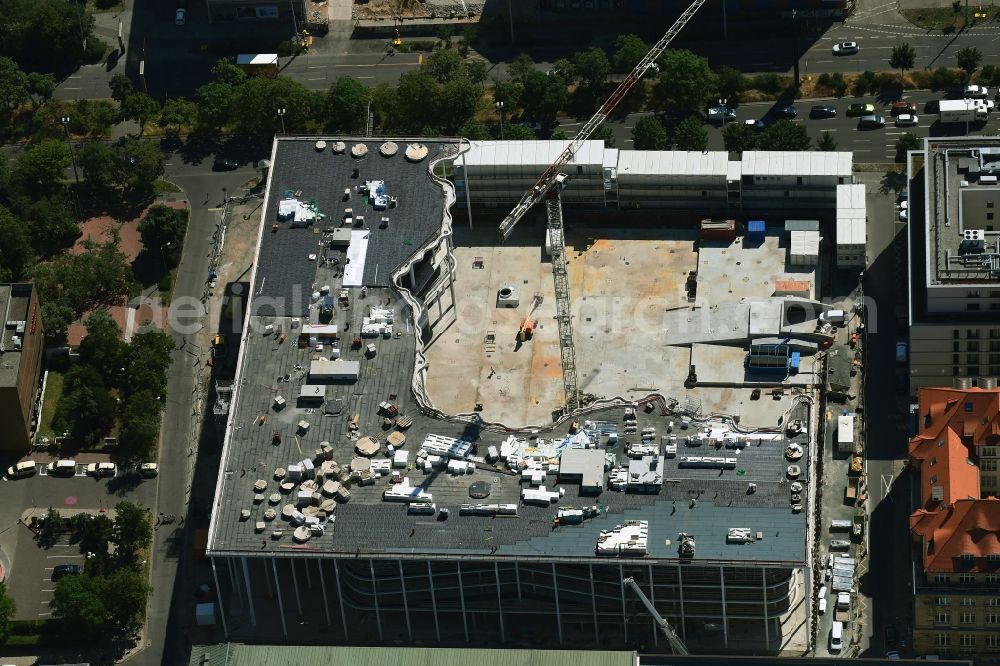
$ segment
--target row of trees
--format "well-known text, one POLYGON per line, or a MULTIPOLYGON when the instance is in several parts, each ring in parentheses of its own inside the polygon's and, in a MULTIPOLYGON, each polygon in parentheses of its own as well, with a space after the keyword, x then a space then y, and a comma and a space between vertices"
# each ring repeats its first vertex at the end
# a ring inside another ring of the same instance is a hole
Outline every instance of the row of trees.
POLYGON ((79 446, 93 445, 108 433, 117 419, 121 425, 119 433, 119 454, 124 460, 137 461, 149 459, 156 449, 167 385, 167 375, 174 343, 166 333, 154 328, 134 335, 128 344, 121 340, 122 330, 106 310, 96 310, 84 321, 87 332, 79 347, 80 360, 66 372, 63 390, 53 418, 53 427, 57 432, 69 434, 79 446))
MULTIPOLYGON (((130 502, 116 504, 114 521, 103 514, 77 514, 71 527, 82 551, 87 556, 83 575, 62 577, 57 583, 50 606, 65 635, 76 638, 113 640, 134 635, 144 622, 147 599, 150 591, 144 565, 144 557, 152 541, 152 528, 148 511, 130 502)), ((65 522, 57 511, 51 509, 39 527, 39 539, 47 532, 63 530, 65 522)))

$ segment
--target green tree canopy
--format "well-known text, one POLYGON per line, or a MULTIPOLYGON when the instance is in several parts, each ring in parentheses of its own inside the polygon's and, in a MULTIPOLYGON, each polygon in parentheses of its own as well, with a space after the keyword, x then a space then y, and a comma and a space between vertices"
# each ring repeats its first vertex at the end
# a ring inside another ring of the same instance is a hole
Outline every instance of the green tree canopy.
POLYGON ((169 267, 175 266, 179 263, 187 225, 188 215, 187 211, 173 208, 161 204, 157 204, 150 207, 138 227, 144 247, 155 253, 160 253, 169 267))
POLYGON ((674 142, 677 150, 694 151, 703 151, 707 149, 708 141, 708 135, 700 118, 695 116, 688 116, 677 125, 674 132, 674 142))
POLYGON ((741 94, 746 90, 748 83, 746 76, 740 71, 728 66, 722 66, 718 72, 718 85, 719 95, 727 100, 729 105, 734 105, 739 102, 741 94))
POLYGON ((85 11, 82 5, 68 0, 3 0, 3 20, 0 24, 0 55, 11 58, 27 71, 36 71, 65 73, 73 70, 83 63, 86 55, 84 42, 100 42, 93 35, 94 17, 85 11))
POLYGON ((740 152, 755 149, 757 144, 757 137, 751 128, 741 123, 734 122, 728 124, 723 131, 723 138, 726 151, 731 152, 740 152))
POLYGON ((116 546, 118 558, 127 566, 134 566, 138 564, 138 556, 152 543, 152 528, 148 511, 133 503, 124 500, 115 506, 116 513, 110 541, 116 546))
POLYGON ((666 150, 668 145, 668 137, 667 132, 663 125, 657 117, 652 115, 646 115, 638 119, 633 127, 632 133, 633 139, 633 148, 636 150, 666 150))
POLYGON ((129 396, 122 413, 120 443, 120 453, 125 459, 138 462, 150 459, 157 446, 161 421, 162 404, 150 390, 144 389, 129 396))
POLYGON ((4 581, 0 583, 0 645, 5 644, 10 636, 12 624, 16 611, 16 604, 13 598, 7 595, 4 581))
POLYGON ((141 92, 135 92, 126 97, 122 109, 125 118, 139 123, 140 127, 140 134, 143 132, 147 123, 158 115, 160 111, 160 107, 158 102, 148 94, 141 92))
POLYGON ((538 70, 531 70, 524 78, 521 84, 523 89, 521 100, 525 117, 542 122, 552 121, 557 113, 565 108, 568 100, 568 96, 566 88, 562 81, 555 77, 550 77, 538 70))
POLYGON ((448 82, 461 75, 464 65, 463 58, 455 51, 451 49, 440 49, 435 51, 428 57, 423 66, 424 70, 439 83, 443 84, 448 82))
POLYGON ((505 126, 504 135, 506 140, 530 140, 537 139, 536 133, 527 126, 516 124, 509 124, 505 126))
POLYGON ((120 178, 117 184, 126 196, 149 196, 152 192, 153 184, 164 173, 165 165, 164 156, 157 143, 151 140, 135 139, 129 139, 123 144, 117 147, 123 167, 120 178))
POLYGON ((108 84, 111 91, 111 98, 120 104, 118 105, 124 105, 126 99, 136 91, 132 82, 125 74, 117 73, 111 77, 108 84))
POLYGON ((459 127, 469 121, 475 114, 480 99, 482 95, 482 87, 463 76, 458 76, 443 85, 438 97, 438 115, 439 121, 448 133, 452 133, 459 127))
POLYGON ((681 113, 690 114, 700 111, 706 100, 716 96, 718 89, 718 78, 709 66, 707 59, 686 50, 666 50, 660 60, 660 73, 655 93, 656 99, 669 108, 681 113))
POLYGON ((810 148, 811 142, 804 125, 793 123, 792 121, 782 119, 769 126, 759 135, 758 146, 759 150, 784 151, 804 151, 810 148))
POLYGON ((193 125, 196 121, 198 116, 198 108, 195 103, 185 99, 179 98, 169 98, 164 104, 158 121, 160 126, 168 129, 171 134, 175 135, 179 132, 181 127, 193 125))
POLYGON ((903 42, 893 47, 890 56, 889 63, 892 68, 899 69, 902 76, 905 71, 914 67, 916 55, 915 50, 908 42, 903 42))
POLYGON ((11 111, 26 103, 29 98, 29 77, 18 66, 16 62, 6 57, 0 57, 0 118, 9 117, 11 111))
POLYGON ((958 67, 965 72, 967 80, 971 76, 980 65, 982 61, 982 54, 978 48, 974 47, 966 47, 959 50, 956 54, 956 59, 958 67))
POLYGON ((128 637, 140 628, 144 620, 146 604, 150 590, 146 576, 142 572, 128 568, 123 568, 104 576, 85 575, 63 577, 57 583, 53 599, 50 603, 54 616, 62 621, 64 627, 73 636, 92 639, 97 636, 108 638, 121 638, 128 637))
POLYGON ((116 386, 120 378, 128 346, 122 341, 122 331, 107 309, 98 309, 91 313, 84 322, 87 332, 79 347, 80 361, 94 369, 112 386, 116 386))
POLYGON ((95 193, 104 194, 116 187, 123 169, 120 154, 104 142, 91 142, 82 145, 77 149, 76 158, 77 164, 83 176, 86 187, 95 193))
POLYGON ((599 47, 593 46, 586 50, 578 52, 573 56, 573 64, 577 75, 586 87, 598 88, 606 81, 611 70, 611 66, 606 53, 599 47))
POLYGON ((285 110, 284 124, 287 131, 302 131, 323 103, 322 95, 309 90, 300 83, 287 77, 274 78, 251 77, 236 89, 235 103, 232 109, 238 130, 248 134, 257 135, 272 134, 282 126, 277 111, 280 107, 285 110))
POLYGON ((135 287, 131 265, 118 247, 120 239, 116 233, 107 242, 99 244, 88 239, 83 242, 83 251, 75 254, 66 253, 59 255, 47 262, 36 264, 31 272, 43 303, 60 303, 72 309, 77 317, 92 307, 122 304, 135 287))
POLYGON ((508 71, 509 75, 513 81, 520 83, 526 78, 529 72, 535 71, 535 64, 531 57, 524 52, 515 57, 508 67, 508 71))
POLYGON ((896 151, 896 162, 904 162, 909 151, 920 149, 921 143, 920 138, 912 133, 908 132, 901 135, 897 140, 895 145, 896 151))
POLYGON ((236 88, 231 84, 220 82, 210 82, 196 89, 195 98, 198 109, 198 123, 206 128, 218 129, 230 122, 236 102, 236 88))
POLYGON ((65 189, 64 185, 65 171, 71 164, 70 150, 64 142, 53 140, 47 140, 33 146, 23 153, 17 161, 11 176, 11 183, 30 196, 43 196, 55 193, 62 194, 65 189))
POLYGON ((333 131, 340 132, 353 132, 365 127, 367 123, 368 104, 370 99, 368 89, 356 78, 348 76, 341 76, 334 80, 326 95, 326 101, 327 127, 333 131))
POLYGON ((831 133, 825 130, 821 135, 816 144, 816 150, 821 151, 837 151, 837 144, 831 133))
POLYGON ((79 446, 91 446, 100 441, 109 431, 114 422, 116 410, 116 403, 105 387, 101 375, 89 365, 78 364, 71 367, 65 376, 63 392, 58 401, 52 423, 53 429, 58 433, 68 433, 79 446))
POLYGON ((0 281, 9 282, 20 280, 34 260, 34 254, 28 229, 24 222, 16 218, 6 207, 0 206, 0 281))
POLYGON ((649 44, 635 34, 624 34, 618 36, 615 41, 615 51, 612 59, 614 71, 623 73, 631 71, 646 55, 650 49, 649 44))
POLYGON ((506 114, 512 114, 515 109, 519 104, 523 90, 521 86, 513 82, 503 80, 493 79, 493 97, 494 101, 503 103, 506 114))

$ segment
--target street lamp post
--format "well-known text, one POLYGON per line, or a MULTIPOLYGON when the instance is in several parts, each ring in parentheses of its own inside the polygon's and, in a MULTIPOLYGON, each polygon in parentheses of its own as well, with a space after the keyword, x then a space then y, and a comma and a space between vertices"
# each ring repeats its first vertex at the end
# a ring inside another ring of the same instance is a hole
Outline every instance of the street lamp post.
POLYGON ((719 98, 718 102, 722 112, 722 129, 724 132, 725 128, 726 120, 728 108, 727 106, 728 98, 719 98))
POLYGON ((79 192, 80 185, 77 167, 75 160, 75 153, 69 131, 68 127, 71 120, 69 116, 64 116, 60 118, 64 128, 68 147, 70 152, 76 187, 74 191, 74 199, 76 206, 76 210, 77 218, 80 219, 79 192))
POLYGON ((282 134, 286 133, 285 132, 285 128, 284 117, 286 113, 286 108, 277 108, 277 114, 281 122, 282 134))
POLYGON ((503 140, 503 115, 504 101, 498 101, 495 103, 498 110, 499 118, 500 122, 499 126, 500 136, 500 140, 503 140))

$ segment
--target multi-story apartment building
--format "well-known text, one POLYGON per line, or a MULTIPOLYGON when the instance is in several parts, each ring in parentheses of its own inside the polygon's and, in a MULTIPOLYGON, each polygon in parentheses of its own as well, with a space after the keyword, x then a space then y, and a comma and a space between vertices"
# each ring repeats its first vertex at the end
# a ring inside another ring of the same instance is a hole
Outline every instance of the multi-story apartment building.
POLYGON ((1000 449, 1000 390, 973 388, 927 388, 920 390, 919 405, 920 433, 910 442, 910 463, 920 471, 920 507, 910 517, 912 540, 920 550, 915 573, 914 650, 919 654, 973 655, 997 659, 1000 655, 1000 500, 996 498, 998 483, 998 453, 1000 449))
POLYGON ((41 363, 44 346, 44 336, 37 293, 32 284, 0 284, 0 309, 4 313, 3 328, 0 332, 0 417, 4 426, 4 435, 0 440, 0 451, 20 456, 30 450, 32 433, 36 416, 35 409, 38 399, 41 363))
POLYGON ((951 378, 962 378, 964 386, 976 385, 992 389, 1000 372, 1000 223, 994 216, 1000 209, 1000 190, 988 166, 1000 155, 1000 140, 994 137, 955 137, 926 139, 923 150, 912 153, 909 162, 910 191, 909 210, 910 277, 909 320, 911 389, 951 383, 951 378))

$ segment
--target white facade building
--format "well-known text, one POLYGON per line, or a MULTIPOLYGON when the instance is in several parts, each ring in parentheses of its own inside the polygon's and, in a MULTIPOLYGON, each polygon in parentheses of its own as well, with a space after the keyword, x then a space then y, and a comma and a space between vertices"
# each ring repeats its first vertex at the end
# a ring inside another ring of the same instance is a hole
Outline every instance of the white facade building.
POLYGON ((837 201, 836 248, 837 266, 845 268, 850 267, 864 267, 866 263, 866 224, 867 220, 865 196, 865 187, 862 183, 861 184, 837 185, 836 191, 837 201))

